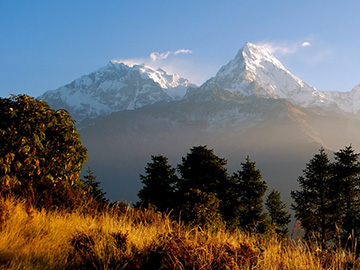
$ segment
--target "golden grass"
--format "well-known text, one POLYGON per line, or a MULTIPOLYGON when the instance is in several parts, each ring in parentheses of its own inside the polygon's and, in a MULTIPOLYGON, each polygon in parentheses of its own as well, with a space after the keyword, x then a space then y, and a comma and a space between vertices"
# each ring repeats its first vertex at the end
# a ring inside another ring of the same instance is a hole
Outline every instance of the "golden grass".
POLYGON ((342 251, 326 252, 315 246, 309 246, 300 241, 286 240, 280 240, 274 236, 251 235, 240 232, 230 232, 220 229, 216 230, 196 228, 187 228, 163 215, 149 210, 143 211, 136 210, 129 207, 121 211, 110 209, 102 213, 92 214, 83 214, 81 210, 70 213, 61 212, 37 211, 14 199, 0 199, 0 269, 358 269, 359 263, 353 254, 342 251))

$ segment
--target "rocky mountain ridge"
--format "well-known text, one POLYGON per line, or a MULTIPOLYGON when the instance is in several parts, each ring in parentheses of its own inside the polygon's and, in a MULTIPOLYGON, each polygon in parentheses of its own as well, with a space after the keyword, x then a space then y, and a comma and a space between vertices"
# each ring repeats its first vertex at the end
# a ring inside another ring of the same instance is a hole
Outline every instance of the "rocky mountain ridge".
POLYGON ((199 87, 175 74, 171 75, 160 69, 154 69, 146 65, 128 64, 114 60, 110 61, 108 65, 97 70, 55 90, 45 92, 40 98, 48 102, 50 106, 56 109, 62 108, 68 110, 75 119, 79 122, 86 118, 95 118, 102 115, 106 115, 119 111, 135 109, 162 101, 167 102, 177 100, 191 98, 195 95, 199 97, 203 92, 215 90, 226 90, 242 96, 255 96, 259 98, 286 99, 295 105, 307 108, 312 107, 322 107, 339 110, 347 113, 356 114, 360 109, 360 83, 349 92, 321 91, 306 83, 286 69, 269 51, 262 47, 248 42, 237 54, 235 58, 221 68, 216 75, 199 87))
POLYGON ((113 112, 127 110, 132 110, 161 101, 171 101, 180 99, 185 95, 187 88, 197 86, 192 84, 186 79, 184 79, 175 74, 171 76, 161 69, 154 69, 143 64, 139 65, 129 65, 113 60, 104 67, 100 68, 96 71, 81 77, 66 85, 55 90, 47 91, 38 98, 47 101, 52 108, 59 109, 65 109, 69 111, 73 118, 80 122, 87 118, 95 118, 102 115, 107 115, 113 112))

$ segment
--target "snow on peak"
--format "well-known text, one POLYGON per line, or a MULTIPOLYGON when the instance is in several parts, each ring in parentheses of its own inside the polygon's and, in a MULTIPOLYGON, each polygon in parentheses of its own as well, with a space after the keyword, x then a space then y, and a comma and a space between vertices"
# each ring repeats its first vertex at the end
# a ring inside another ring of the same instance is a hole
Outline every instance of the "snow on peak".
POLYGON ((227 90, 242 95, 276 99, 280 98, 286 99, 296 105, 305 107, 316 106, 336 106, 343 111, 354 113, 360 111, 360 84, 354 87, 351 92, 319 91, 301 80, 292 74, 264 47, 251 43, 246 43, 229 63, 223 66, 214 77, 205 82, 200 88, 176 74, 169 74, 161 68, 154 68, 142 63, 138 63, 134 60, 112 60, 105 66, 100 68, 96 71, 81 77, 66 85, 54 90, 46 92, 38 98, 45 100, 55 109, 63 108, 69 111, 76 120, 82 120, 88 117, 93 118, 103 114, 107 114, 118 111, 135 109, 161 101, 169 101, 182 99, 188 90, 192 88, 187 97, 198 91, 227 90))
POLYGON ((248 42, 245 45, 239 52, 238 54, 242 54, 240 55, 245 59, 246 63, 248 66, 259 67, 261 66, 263 62, 269 62, 273 64, 275 66, 281 69, 286 70, 286 69, 279 60, 274 57, 269 50, 261 46, 248 42))
POLYGON ((150 79, 157 83, 161 88, 165 89, 169 89, 179 87, 179 86, 188 87, 190 83, 187 79, 182 78, 177 74, 169 74, 164 70, 160 68, 156 69, 149 66, 143 63, 141 64, 135 62, 129 61, 124 60, 124 61, 115 60, 111 60, 108 65, 127 69, 129 71, 134 72, 140 72, 142 79, 150 79))
POLYGON ((305 106, 309 106, 322 103, 325 98, 320 92, 313 87, 307 84, 292 74, 264 47, 250 43, 246 43, 246 45, 239 51, 234 59, 220 69, 216 75, 201 86, 204 90, 219 89, 223 89, 240 93, 247 96, 253 95, 265 98, 284 98, 298 105, 305 106))
POLYGON ((358 84, 350 91, 353 92, 360 93, 360 84, 358 84))
POLYGON ((179 99, 183 97, 189 87, 194 87, 195 85, 175 74, 172 75, 161 69, 155 69, 144 64, 130 63, 125 63, 124 61, 112 60, 105 66, 100 68, 96 71, 75 80, 71 83, 54 90, 45 92, 40 98, 48 102, 54 108, 64 108, 71 112, 72 116, 77 120, 82 120, 88 117, 93 118, 103 114, 107 114, 118 111, 135 109, 161 101, 169 101, 179 99))

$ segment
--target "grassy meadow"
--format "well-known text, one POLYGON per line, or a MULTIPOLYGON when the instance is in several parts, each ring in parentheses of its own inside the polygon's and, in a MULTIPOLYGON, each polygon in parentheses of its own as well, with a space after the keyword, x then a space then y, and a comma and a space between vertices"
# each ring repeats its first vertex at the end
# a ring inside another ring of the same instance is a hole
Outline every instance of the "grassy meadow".
POLYGON ((0 221, 1 225, 0 238, 0 269, 360 269, 360 264, 354 254, 342 250, 334 251, 323 251, 316 245, 309 246, 300 240, 279 239, 274 235, 250 235, 238 231, 232 232, 221 229, 193 227, 188 227, 178 222, 173 221, 165 215, 148 210, 139 210, 124 206, 109 209, 102 212, 92 212, 82 208, 72 212, 36 210, 25 203, 10 198, 1 200, 0 221))

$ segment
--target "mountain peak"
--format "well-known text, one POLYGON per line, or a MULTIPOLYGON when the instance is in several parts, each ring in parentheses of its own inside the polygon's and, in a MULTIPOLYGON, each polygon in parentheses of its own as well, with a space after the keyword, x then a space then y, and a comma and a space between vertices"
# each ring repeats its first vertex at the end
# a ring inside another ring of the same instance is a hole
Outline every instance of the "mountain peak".
POLYGON ((271 63, 278 68, 285 70, 287 69, 282 65, 280 61, 274 57, 270 51, 264 47, 260 45, 257 45, 249 42, 244 45, 244 46, 239 52, 236 58, 240 57, 244 59, 247 66, 254 67, 258 67, 262 65, 262 63, 267 62, 271 63))
POLYGON ((263 98, 281 99, 286 99, 295 104, 305 107, 317 105, 323 102, 325 97, 317 90, 313 87, 307 84, 294 75, 283 66, 280 61, 273 56, 269 50, 262 46, 248 42, 239 51, 234 59, 220 69, 215 77, 211 78, 200 87, 202 91, 217 89, 224 89, 232 92, 239 93, 246 96, 255 96, 263 98))
POLYGON ((80 121, 86 118, 93 118, 119 111, 136 109, 148 105, 161 101, 169 101, 181 99, 185 94, 189 87, 195 87, 195 85, 175 74, 169 74, 165 71, 161 69, 155 69, 144 64, 131 63, 126 61, 111 60, 106 66, 100 68, 96 71, 81 77, 68 84, 57 89, 45 92, 40 98, 48 102, 52 108, 59 109, 66 109, 72 113, 73 118, 80 121))

